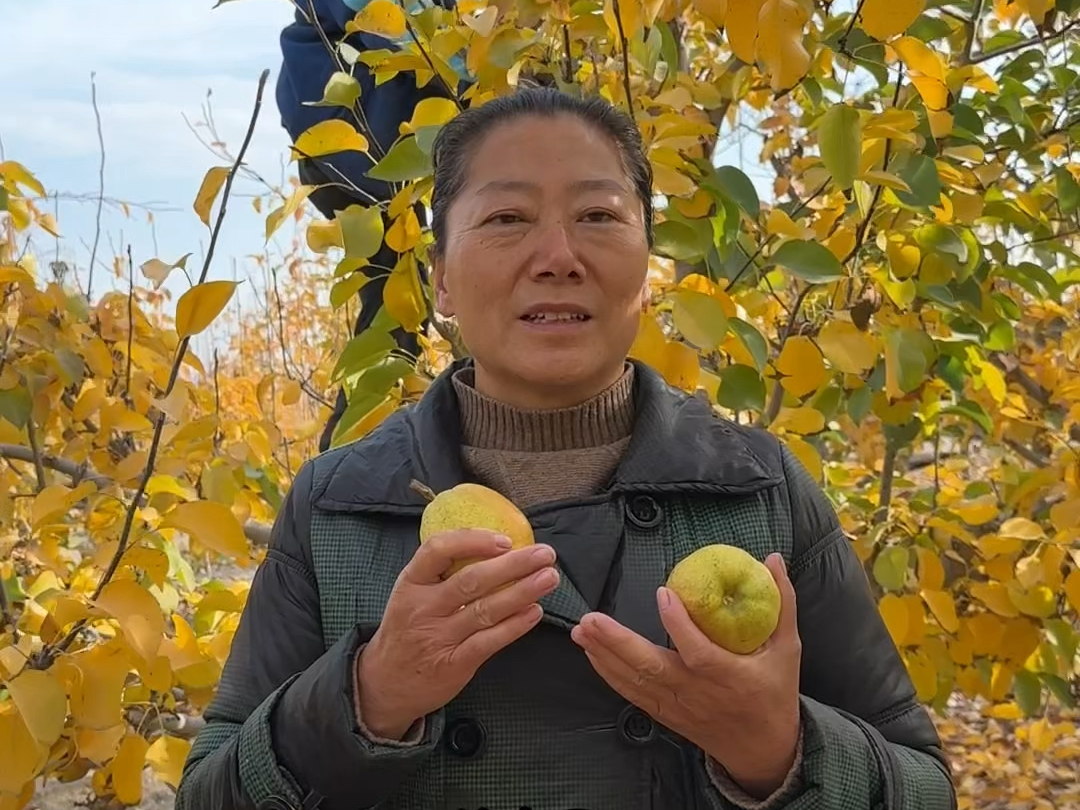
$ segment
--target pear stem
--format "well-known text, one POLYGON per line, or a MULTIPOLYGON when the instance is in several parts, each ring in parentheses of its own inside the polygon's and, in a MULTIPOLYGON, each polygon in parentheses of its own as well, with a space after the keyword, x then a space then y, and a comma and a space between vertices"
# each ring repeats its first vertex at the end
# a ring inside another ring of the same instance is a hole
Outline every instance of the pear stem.
POLYGON ((413 478, 410 482, 410 488, 421 495, 429 502, 433 501, 437 494, 430 488, 421 482, 413 478))

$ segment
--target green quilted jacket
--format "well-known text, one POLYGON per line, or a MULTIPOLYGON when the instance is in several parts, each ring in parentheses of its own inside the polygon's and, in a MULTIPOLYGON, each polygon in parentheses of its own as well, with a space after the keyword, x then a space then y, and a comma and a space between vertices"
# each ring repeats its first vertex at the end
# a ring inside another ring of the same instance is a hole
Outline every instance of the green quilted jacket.
MULTIPOLYGON (((675 562, 702 545, 720 542, 741 546, 758 558, 782 551, 795 587, 803 655, 801 668, 802 762, 793 787, 769 801, 768 810, 950 810, 957 806, 948 761, 872 599, 866 576, 823 493, 784 446, 768 433, 719 419, 704 402, 669 387, 649 368, 636 362, 636 425, 630 446, 608 485, 591 497, 538 505, 526 511, 538 539, 555 547, 563 575, 558 589, 542 601, 546 613, 538 627, 491 659, 458 697, 426 719, 423 738, 412 745, 373 742, 358 728, 352 706, 354 656, 376 629, 396 576, 418 546, 418 525, 424 502, 407 484, 416 477, 438 491, 468 479, 460 458, 457 403, 449 375, 462 366, 458 362, 438 378, 418 405, 395 414, 362 440, 316 457, 301 469, 276 522, 267 558, 258 570, 217 692, 184 769, 176 810, 737 810, 708 777, 702 752, 621 698, 593 670, 568 633, 584 612, 602 610, 657 644, 669 644, 653 598, 675 562)), ((731 735, 755 735, 753 726, 727 729, 731 735)))

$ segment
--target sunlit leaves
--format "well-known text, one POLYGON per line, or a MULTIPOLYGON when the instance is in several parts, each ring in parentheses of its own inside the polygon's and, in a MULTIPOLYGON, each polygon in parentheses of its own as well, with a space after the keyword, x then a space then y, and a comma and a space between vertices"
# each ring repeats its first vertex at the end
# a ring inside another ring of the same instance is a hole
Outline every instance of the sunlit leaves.
POLYGON ((916 20, 925 7, 925 0, 866 0, 861 5, 860 20, 861 26, 870 36, 883 41, 903 32, 916 20))
POLYGON ((759 12, 756 54, 765 65, 770 79, 770 86, 775 91, 790 89, 805 76, 810 66, 810 55, 803 44, 803 28, 808 19, 807 11, 798 0, 765 0, 759 12))
POLYGON ((673 316, 676 327, 683 336, 699 349, 709 351, 716 349, 723 341, 727 331, 727 317, 721 304, 715 297, 700 292, 681 290, 674 295, 673 316))
POLYGON ((420 147, 418 136, 406 136, 397 141, 388 151, 366 174, 373 179, 391 182, 399 182, 417 179, 429 174, 432 168, 430 155, 420 147))
POLYGON ((879 357, 879 349, 874 336, 860 330, 849 321, 834 319, 825 324, 817 338, 817 344, 834 369, 847 373, 860 374, 873 367, 879 357))
POLYGON ((292 158, 317 157, 347 151, 367 152, 368 148, 368 140, 349 123, 343 119, 333 118, 314 125, 299 136, 291 147, 292 158))
POLYGON ((386 282, 383 298, 387 311, 402 327, 411 332, 417 331, 426 316, 426 307, 420 286, 415 263, 408 253, 394 268, 386 282))
POLYGON ((364 32, 378 35, 391 39, 405 35, 407 22, 403 9, 391 0, 370 0, 353 19, 346 24, 346 33, 364 32))
POLYGON ((843 268, 835 255, 822 245, 814 241, 793 239, 784 242, 770 258, 774 263, 782 267, 794 276, 809 282, 821 283, 838 280, 843 277, 843 268))
POLYGON ((339 107, 352 108, 361 95, 361 88, 357 79, 348 73, 340 71, 335 71, 328 80, 325 87, 322 99, 314 102, 304 102, 306 106, 325 107, 339 107))
POLYGON ((204 224, 208 226, 211 209, 218 195, 229 176, 231 168, 218 166, 208 170, 197 193, 193 206, 196 213, 204 224))
POLYGON ((231 299, 239 282, 224 280, 216 280, 195 285, 185 292, 177 302, 175 323, 177 335, 183 338, 201 333, 219 316, 231 299))
POLYGON ((209 501, 193 501, 178 505, 166 514, 161 528, 179 529, 191 535, 201 544, 225 556, 242 561, 247 559, 248 545, 240 523, 226 505, 209 501))
POLYGON ((831 107, 826 111, 818 127, 818 138, 823 164, 830 173, 838 187, 845 189, 850 187, 858 173, 861 150, 861 118, 858 110, 846 104, 839 104, 831 107))
POLYGON ((153 662, 163 639, 164 621, 160 607, 154 598, 145 588, 131 580, 115 580, 107 585, 95 602, 96 606, 117 620, 124 637, 135 652, 147 662, 153 662))
POLYGON ((267 216, 265 226, 265 237, 268 241, 285 219, 294 216, 316 187, 312 185, 300 185, 291 193, 285 203, 274 210, 267 216))

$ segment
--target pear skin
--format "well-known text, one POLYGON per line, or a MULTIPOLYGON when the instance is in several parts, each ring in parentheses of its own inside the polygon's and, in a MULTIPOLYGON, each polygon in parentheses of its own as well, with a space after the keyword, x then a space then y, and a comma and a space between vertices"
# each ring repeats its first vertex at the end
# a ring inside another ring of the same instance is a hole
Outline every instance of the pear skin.
POLYGON ((743 549, 725 544, 711 544, 695 551, 678 562, 670 573, 666 584, 682 601, 695 625, 715 644, 736 654, 748 654, 759 648, 772 634, 778 625, 781 603, 780 593, 772 574, 765 565, 743 549))
MULTIPOLYGON (((448 490, 435 494, 421 484, 414 483, 413 488, 431 498, 421 517, 420 543, 427 542, 432 536, 445 531, 464 529, 478 529, 489 530, 511 538, 513 550, 534 543, 534 534, 530 523, 523 513, 508 499, 493 489, 474 483, 462 483, 448 490)), ((477 559, 459 560, 447 570, 447 577, 468 565, 474 563, 477 559)))

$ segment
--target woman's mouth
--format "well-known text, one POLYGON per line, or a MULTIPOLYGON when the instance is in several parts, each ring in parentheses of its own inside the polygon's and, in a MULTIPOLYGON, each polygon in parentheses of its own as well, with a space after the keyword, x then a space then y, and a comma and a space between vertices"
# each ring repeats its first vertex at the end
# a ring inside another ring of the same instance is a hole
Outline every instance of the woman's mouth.
POLYGON ((554 325, 580 323, 590 320, 590 316, 584 313, 570 312, 551 312, 544 311, 527 314, 521 318, 528 323, 536 325, 554 325))

